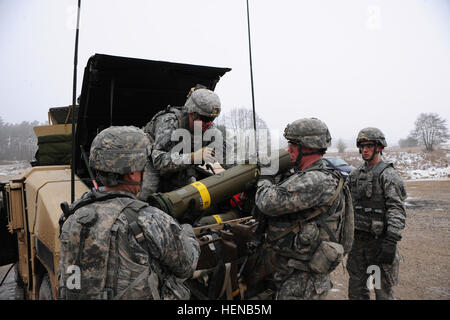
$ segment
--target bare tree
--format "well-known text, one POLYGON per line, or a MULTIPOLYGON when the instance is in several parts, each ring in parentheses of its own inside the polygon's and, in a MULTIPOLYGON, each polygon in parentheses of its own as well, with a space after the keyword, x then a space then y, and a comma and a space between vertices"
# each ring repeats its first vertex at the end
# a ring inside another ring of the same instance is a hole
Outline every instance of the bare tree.
POLYGON ((418 145, 418 141, 415 139, 411 137, 407 137, 406 139, 401 139, 398 141, 399 147, 404 148, 410 147, 414 147, 418 145))
POLYGON ((409 138, 412 138, 416 140, 421 144, 425 146, 426 151, 433 151, 433 149, 437 144, 444 143, 450 139, 450 136, 447 129, 446 120, 441 118, 438 114, 434 113, 421 113, 415 122, 415 128, 410 132, 409 138))
MULTIPOLYGON (((235 133, 241 131, 252 130, 254 129, 253 122, 253 113, 251 109, 241 108, 234 108, 225 114, 221 114, 215 121, 216 126, 225 126, 227 130, 229 130, 235 133)), ((256 129, 268 129, 266 122, 257 114, 255 115, 256 121, 256 129)))
POLYGON ((346 149, 347 146, 346 146, 345 142, 341 139, 339 139, 337 143, 338 152, 340 153, 344 153, 346 149))
POLYGON ((0 160, 31 160, 33 157, 37 149, 37 139, 33 130, 34 126, 40 125, 39 121, 28 122, 24 121, 19 124, 15 124, 5 123, 0 117, 0 160))
MULTIPOLYGON (((246 130, 250 130, 254 128, 253 123, 253 111, 250 109, 244 108, 235 108, 231 110, 227 113, 220 116, 216 121, 217 124, 225 125, 228 129, 233 131, 246 130)), ((257 114, 255 115, 256 121, 256 125, 257 129, 267 129, 268 127, 265 121, 257 114)))
MULTIPOLYGON (((242 108, 234 108, 225 114, 221 114, 215 122, 216 126, 226 128, 226 136, 231 138, 234 142, 234 150, 238 152, 237 144, 239 143, 245 146, 241 149, 245 150, 246 155, 242 155, 246 158, 250 155, 246 153, 250 151, 249 145, 250 146, 252 140, 254 143, 254 138, 253 111, 250 109, 240 107, 242 108)), ((256 126, 257 130, 256 134, 257 148, 261 150, 271 150, 271 139, 267 124, 258 114, 255 115, 256 121, 256 126), (267 130, 260 130, 265 129, 267 130)))

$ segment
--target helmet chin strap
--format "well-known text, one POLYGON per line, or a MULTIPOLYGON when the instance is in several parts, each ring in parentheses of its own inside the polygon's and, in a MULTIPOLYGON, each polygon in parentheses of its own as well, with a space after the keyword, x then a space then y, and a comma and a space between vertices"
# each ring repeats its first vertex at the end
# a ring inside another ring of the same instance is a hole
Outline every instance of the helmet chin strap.
POLYGON ((318 151, 314 152, 304 153, 300 145, 297 145, 298 155, 296 161, 294 163, 294 168, 297 168, 301 161, 304 155, 305 156, 317 154, 322 154, 322 153, 318 151))
POLYGON ((138 185, 142 187, 143 179, 144 175, 142 171, 141 176, 141 178, 139 182, 135 181, 128 180, 122 179, 118 179, 117 182, 121 183, 119 184, 130 185, 138 185))
POLYGON ((137 182, 126 180, 117 180, 117 182, 121 183, 119 184, 128 185, 142 185, 142 180, 141 182, 137 182))
POLYGON ((296 159, 294 163, 294 168, 298 167, 298 166, 300 163, 304 155, 302 151, 300 146, 298 144, 297 146, 298 154, 296 159))
MULTIPOLYGON (((379 151, 377 150, 379 145, 378 143, 375 143, 374 152, 373 152, 371 157, 367 160, 365 160, 363 161, 369 162, 373 160, 376 154, 382 154, 382 151, 379 151)), ((362 151, 359 147, 359 153, 362 154, 362 151)))
POLYGON ((368 161, 372 161, 377 153, 380 153, 375 149, 377 149, 376 145, 374 151, 372 154, 372 155, 368 161))

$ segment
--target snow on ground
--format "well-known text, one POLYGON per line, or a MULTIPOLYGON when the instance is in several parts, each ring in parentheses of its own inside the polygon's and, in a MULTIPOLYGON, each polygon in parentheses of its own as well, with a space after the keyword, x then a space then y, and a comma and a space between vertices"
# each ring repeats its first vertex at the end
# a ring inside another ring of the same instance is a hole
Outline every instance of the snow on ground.
POLYGON ((450 157, 446 154, 441 157, 434 159, 424 152, 415 153, 403 152, 394 152, 385 154, 385 161, 393 162, 395 167, 398 168, 404 178, 408 180, 427 179, 445 179, 450 178, 449 161, 450 157))
MULTIPOLYGON (((405 180, 435 180, 450 179, 450 171, 449 167, 450 157, 450 148, 447 146, 442 146, 442 148, 430 153, 425 152, 420 149, 412 151, 410 150, 405 151, 401 150, 392 150, 386 149, 383 153, 382 159, 387 162, 392 162, 394 166, 405 180)), ((337 156, 342 158, 352 165, 358 167, 362 162, 361 155, 357 152, 353 152, 353 150, 349 150, 349 152, 330 156, 337 156)))
POLYGON ((412 170, 408 172, 409 178, 409 180, 413 180, 434 179, 449 179, 450 177, 450 171, 448 167, 446 168, 430 168, 426 170, 412 170))
MULTIPOLYGON (((383 153, 383 159, 387 162, 392 162, 394 166, 405 180, 435 180, 450 179, 450 171, 449 167, 450 157, 450 145, 442 145, 440 150, 430 153, 426 153, 420 148, 413 150, 406 150, 386 149, 383 153)), ((4 180, 8 176, 13 176, 18 174, 30 167, 29 161, 0 161, 0 180, 4 180)), ((361 157, 355 148, 348 148, 344 154, 336 153, 336 150, 330 148, 326 155, 330 157, 336 156, 342 158, 352 165, 358 167, 362 162, 361 157)))

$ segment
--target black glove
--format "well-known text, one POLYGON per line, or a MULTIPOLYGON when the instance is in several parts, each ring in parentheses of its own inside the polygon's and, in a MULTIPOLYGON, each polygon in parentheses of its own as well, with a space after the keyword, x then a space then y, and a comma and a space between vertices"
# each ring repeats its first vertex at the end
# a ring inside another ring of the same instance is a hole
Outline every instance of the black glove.
POLYGON ((378 256, 378 262, 381 264, 392 264, 394 261, 396 250, 398 238, 397 237, 393 235, 387 234, 383 241, 382 241, 380 254, 378 256))

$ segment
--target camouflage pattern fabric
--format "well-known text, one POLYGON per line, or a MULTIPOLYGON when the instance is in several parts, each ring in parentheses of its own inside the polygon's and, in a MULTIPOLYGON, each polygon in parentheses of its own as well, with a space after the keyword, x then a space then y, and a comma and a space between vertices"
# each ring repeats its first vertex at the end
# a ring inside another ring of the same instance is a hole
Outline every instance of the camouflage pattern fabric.
POLYGON ((188 128, 188 113, 183 113, 182 123, 180 125, 177 116, 169 111, 167 113, 160 115, 156 120, 154 125, 155 129, 154 135, 155 141, 151 156, 154 166, 160 173, 162 175, 175 172, 180 171, 190 166, 190 154, 181 154, 169 151, 178 144, 178 141, 171 141, 172 132, 180 128, 188 128))
MULTIPOLYGON (((268 217, 267 226, 267 239, 275 239, 286 230, 295 224, 299 219, 303 219, 316 208, 324 205, 333 197, 339 182, 330 172, 324 170, 327 164, 320 160, 312 164, 306 171, 298 171, 283 181, 277 184, 273 184, 268 180, 264 180, 257 191, 255 201, 259 210, 268 217)), ((319 275, 309 268, 308 263, 322 241, 330 241, 329 235, 317 222, 317 217, 301 225, 299 233, 290 233, 284 237, 271 243, 270 247, 276 252, 274 279, 278 290, 277 295, 279 299, 322 299, 331 287, 331 283, 328 277, 329 273, 319 275)), ((321 217, 337 240, 342 226, 340 222, 345 212, 344 197, 342 191, 336 201, 339 201, 335 211, 324 213, 321 217)))
MULTIPOLYGON (((348 180, 355 208, 360 207, 360 202, 370 203, 370 199, 374 198, 378 195, 383 197, 384 201, 384 213, 385 217, 382 219, 386 225, 384 230, 400 237, 405 226, 406 214, 404 205, 404 201, 407 197, 406 190, 402 179, 392 166, 388 166, 380 175, 379 182, 372 181, 373 177, 373 171, 377 168, 368 166, 364 163, 350 174, 348 180)), ((355 220, 358 220, 359 211, 355 209, 355 220)), ((379 166, 383 165, 383 160, 376 165, 379 166)))
MULTIPOLYGON (((371 265, 378 265, 378 256, 381 251, 381 243, 387 232, 401 239, 402 232, 405 227, 406 215, 404 204, 407 194, 402 180, 391 164, 379 174, 379 181, 375 181, 374 169, 385 164, 381 161, 375 166, 362 165, 351 173, 348 180, 354 203, 355 213, 355 239, 347 263, 347 267, 350 276, 349 283, 349 299, 369 299, 370 295, 366 286, 367 268, 371 265), (382 225, 374 229, 376 221, 380 221, 382 225), (380 210, 379 200, 383 202, 380 210), (373 214, 374 210, 379 217, 373 214)), ((397 282, 399 267, 399 253, 397 248, 394 261, 391 265, 381 265, 382 276, 381 280, 382 290, 375 290, 377 299, 394 299, 392 288, 397 282)))
POLYGON ((98 170, 111 173, 125 174, 138 171, 142 171, 146 164, 148 156, 150 155, 149 149, 150 143, 146 134, 141 129, 131 126, 112 126, 101 131, 94 139, 91 145, 90 153, 89 166, 98 170))
POLYGON ((327 126, 320 120, 316 118, 305 118, 294 121, 293 123, 287 125, 284 132, 284 136, 287 140, 291 140, 296 141, 302 145, 309 148, 316 149, 324 149, 328 148, 331 144, 331 136, 327 126))
MULTIPOLYGON (((180 123, 176 115, 170 111, 159 116, 155 121, 154 126, 155 130, 154 134, 155 140, 151 155, 154 168, 159 172, 161 179, 161 192, 171 191, 196 181, 196 172, 194 168, 195 164, 191 163, 190 153, 170 152, 180 141, 171 141, 172 132, 180 128, 189 129, 188 118, 188 113, 184 112, 180 123)), ((231 147, 224 137, 223 148, 223 159, 226 159, 226 151, 231 149, 231 147)), ((191 152, 196 151, 194 148, 194 135, 191 133, 191 152)), ((208 141, 202 141, 202 147, 212 144, 208 141)), ((208 130, 218 130, 215 127, 208 130)), ((227 168, 230 167, 224 164, 223 167, 227 168)))
POLYGON ((153 166, 152 162, 149 158, 144 169, 141 187, 140 191, 137 196, 138 199, 142 201, 147 201, 148 197, 159 190, 160 180, 159 172, 153 166))
POLYGON ((208 89, 204 88, 200 88, 195 90, 191 93, 185 103, 185 106, 188 112, 191 113, 195 112, 201 115, 211 117, 218 117, 220 113, 221 109, 221 104, 218 95, 214 92, 208 89))
POLYGON ((158 209, 139 201, 130 193, 123 191, 102 191, 106 193, 113 193, 124 194, 127 198, 115 198, 86 205, 78 209, 64 223, 60 237, 61 248, 59 269, 58 271, 59 287, 65 291, 62 295, 69 299, 110 299, 120 294, 120 299, 152 299, 148 276, 153 270, 158 276, 157 289, 163 299, 188 299, 189 295, 181 280, 191 276, 196 268, 200 249, 191 226, 187 225, 180 225, 170 216, 158 209), (131 231, 124 211, 128 207, 137 205, 138 211, 137 221, 148 244, 149 252, 139 245, 131 231), (81 289, 68 288, 67 282, 70 275, 66 273, 69 266, 77 265, 81 270, 81 289), (139 278, 144 273, 144 278, 139 278))
POLYGON ((358 134, 356 142, 357 147, 359 147, 359 144, 364 141, 374 141, 380 143, 383 147, 387 147, 387 142, 386 142, 384 134, 377 128, 372 127, 368 127, 363 129, 358 133, 358 134))
POLYGON ((283 283, 282 287, 277 291, 275 299, 280 300, 298 300, 300 296, 304 300, 322 300, 326 298, 328 292, 332 287, 332 285, 329 274, 318 274, 297 270, 295 270, 283 283))
MULTIPOLYGON (((353 246, 348 258, 346 267, 349 274, 348 298, 352 300, 370 300, 370 292, 367 286, 367 279, 368 277, 367 268, 372 265, 378 265, 378 257, 382 239, 377 239, 366 232, 356 231, 353 246)), ((398 283, 399 266, 400 256, 398 249, 393 263, 389 265, 383 263, 380 267, 381 275, 380 281, 381 289, 375 289, 376 300, 391 300, 395 299, 393 291, 393 287, 398 283)))

